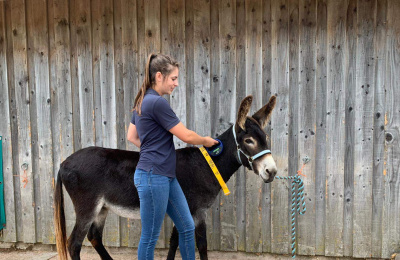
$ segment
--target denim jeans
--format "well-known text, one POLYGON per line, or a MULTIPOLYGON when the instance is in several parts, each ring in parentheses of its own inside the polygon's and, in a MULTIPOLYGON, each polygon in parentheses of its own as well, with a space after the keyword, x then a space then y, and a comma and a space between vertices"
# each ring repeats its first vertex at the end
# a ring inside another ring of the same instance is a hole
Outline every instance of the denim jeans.
POLYGON ((153 260, 155 246, 159 236, 165 213, 167 213, 173 221, 179 233, 179 248, 183 260, 191 260, 195 259, 194 227, 194 222, 192 217, 184 194, 176 178, 172 178, 160 175, 153 174, 153 170, 147 171, 136 169, 134 177, 134 183, 138 191, 140 202, 140 210, 142 229, 138 250, 138 260, 153 260))

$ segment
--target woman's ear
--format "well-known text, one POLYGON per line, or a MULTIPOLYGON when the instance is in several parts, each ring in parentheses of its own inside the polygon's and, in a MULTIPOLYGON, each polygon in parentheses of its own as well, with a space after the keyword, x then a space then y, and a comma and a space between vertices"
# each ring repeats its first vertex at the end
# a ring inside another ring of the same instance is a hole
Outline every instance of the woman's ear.
POLYGON ((164 78, 164 77, 161 72, 158 71, 155 76, 155 79, 156 83, 159 82, 163 82, 164 78))

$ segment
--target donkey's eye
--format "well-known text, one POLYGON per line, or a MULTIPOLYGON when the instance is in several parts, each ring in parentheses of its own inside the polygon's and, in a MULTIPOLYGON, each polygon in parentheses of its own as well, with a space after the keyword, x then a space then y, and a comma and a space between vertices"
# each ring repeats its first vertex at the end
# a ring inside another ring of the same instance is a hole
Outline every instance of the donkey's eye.
POLYGON ((245 139, 245 142, 248 144, 254 144, 254 142, 250 139, 245 139))

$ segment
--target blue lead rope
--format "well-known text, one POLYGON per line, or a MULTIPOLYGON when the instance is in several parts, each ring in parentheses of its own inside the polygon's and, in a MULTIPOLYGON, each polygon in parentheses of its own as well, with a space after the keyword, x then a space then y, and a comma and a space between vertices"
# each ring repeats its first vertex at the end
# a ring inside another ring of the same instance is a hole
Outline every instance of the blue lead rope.
POLYGON ((292 258, 295 258, 296 250, 296 230, 295 226, 296 220, 296 215, 298 214, 303 215, 304 215, 306 211, 306 207, 304 199, 304 185, 302 180, 300 176, 296 175, 297 176, 286 176, 288 177, 275 176, 275 179, 286 180, 292 180, 292 194, 291 217, 291 227, 292 237, 291 242, 292 254, 292 258), (296 213, 296 208, 297 210, 297 214, 296 213), (296 188, 297 185, 297 190, 296 188))

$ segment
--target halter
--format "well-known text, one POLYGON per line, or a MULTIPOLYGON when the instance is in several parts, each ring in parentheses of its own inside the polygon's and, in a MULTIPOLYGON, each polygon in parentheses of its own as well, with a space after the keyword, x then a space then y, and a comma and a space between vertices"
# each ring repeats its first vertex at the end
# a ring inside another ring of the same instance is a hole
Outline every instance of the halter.
POLYGON ((271 151, 269 150, 264 150, 260 152, 253 156, 250 156, 243 152, 240 147, 237 141, 236 136, 235 129, 235 125, 234 123, 232 130, 233 128, 233 133, 235 142, 237 147, 237 151, 238 159, 239 163, 243 165, 243 164, 240 158, 240 152, 246 157, 252 170, 254 171, 253 168, 253 164, 254 160, 264 155, 265 154, 271 154, 271 151))

